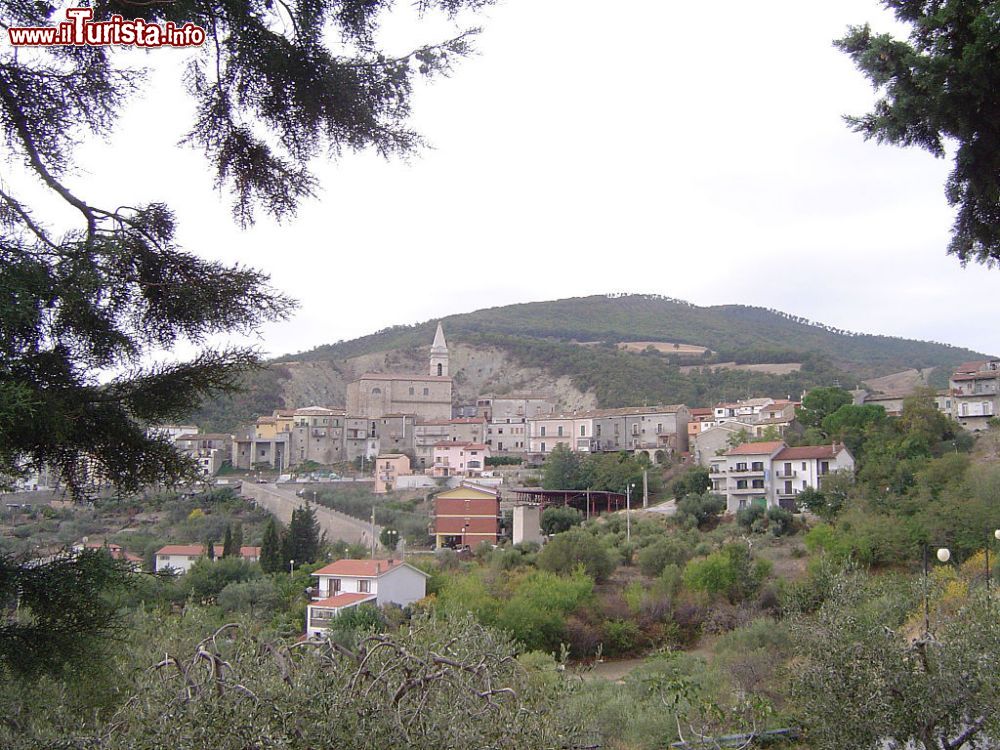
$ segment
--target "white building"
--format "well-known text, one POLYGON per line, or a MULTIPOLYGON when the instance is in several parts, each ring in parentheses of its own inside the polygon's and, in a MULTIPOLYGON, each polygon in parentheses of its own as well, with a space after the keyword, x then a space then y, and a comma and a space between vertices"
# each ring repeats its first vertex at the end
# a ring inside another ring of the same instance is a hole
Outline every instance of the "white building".
MULTIPOLYGON (((156 552, 154 566, 155 572, 164 572, 170 570, 176 573, 186 573, 198 559, 206 555, 206 547, 202 545, 166 545, 156 552)), ((244 546, 240 548, 241 557, 248 562, 258 562, 260 555, 260 547, 244 546)), ((221 558, 223 553, 223 545, 217 543, 213 548, 215 559, 221 558)))
POLYGON ((319 635, 326 629, 332 619, 344 609, 366 603, 378 605, 393 604, 405 606, 426 596, 426 581, 429 575, 400 560, 353 560, 343 559, 330 564, 311 574, 317 578, 317 597, 307 608, 307 636, 319 635))
POLYGON ((788 447, 782 440, 742 444, 721 455, 710 458, 710 476, 712 483, 712 492, 726 498, 727 512, 734 513, 756 502, 764 503, 768 508, 777 506, 795 509, 795 497, 805 488, 821 488, 823 477, 833 472, 844 470, 854 472, 854 459, 845 446, 837 444, 816 446, 788 447))

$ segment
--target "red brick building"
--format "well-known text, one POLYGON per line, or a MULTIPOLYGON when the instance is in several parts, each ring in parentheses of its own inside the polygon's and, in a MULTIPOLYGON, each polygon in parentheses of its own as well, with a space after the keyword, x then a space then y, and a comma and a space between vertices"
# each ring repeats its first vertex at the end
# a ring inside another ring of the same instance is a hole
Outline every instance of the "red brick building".
POLYGON ((496 544, 498 535, 500 514, 499 492, 489 488, 464 484, 460 487, 438 494, 435 498, 435 510, 434 533, 437 547, 474 547, 484 541, 496 544))

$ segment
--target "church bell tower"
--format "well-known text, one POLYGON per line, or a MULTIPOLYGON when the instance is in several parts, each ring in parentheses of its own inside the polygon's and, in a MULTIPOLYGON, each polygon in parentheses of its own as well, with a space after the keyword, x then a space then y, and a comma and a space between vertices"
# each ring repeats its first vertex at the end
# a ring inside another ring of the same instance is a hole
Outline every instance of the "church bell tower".
POLYGON ((449 376, 449 356, 446 341, 441 324, 439 321, 433 343, 430 350, 430 370, 429 374, 432 376, 449 376))

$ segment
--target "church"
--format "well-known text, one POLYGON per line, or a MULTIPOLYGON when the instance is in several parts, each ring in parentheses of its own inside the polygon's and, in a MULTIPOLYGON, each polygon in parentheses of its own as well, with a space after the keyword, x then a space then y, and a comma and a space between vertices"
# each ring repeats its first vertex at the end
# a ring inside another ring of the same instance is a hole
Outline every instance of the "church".
POLYGON ((347 385, 347 415, 372 419, 393 415, 413 415, 419 420, 431 420, 450 419, 452 415, 452 395, 453 381, 449 374, 449 354, 442 326, 439 321, 430 353, 428 375, 367 373, 347 385))

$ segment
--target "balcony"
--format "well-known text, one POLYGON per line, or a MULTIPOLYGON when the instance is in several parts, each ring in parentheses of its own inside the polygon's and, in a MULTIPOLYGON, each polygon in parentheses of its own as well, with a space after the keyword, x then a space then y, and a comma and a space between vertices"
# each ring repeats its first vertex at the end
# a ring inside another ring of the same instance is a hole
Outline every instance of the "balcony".
POLYGON ((742 495, 753 494, 762 496, 767 494, 767 489, 764 487, 748 487, 746 488, 739 488, 729 489, 728 492, 735 495, 742 495))
POLYGON ((734 477, 743 477, 758 476, 763 477, 765 473, 763 469, 756 470, 754 469, 746 469, 738 470, 735 469, 728 471, 728 474, 734 477))
POLYGON ((779 470, 775 472, 775 477, 779 479, 792 479, 797 476, 797 471, 793 470, 786 471, 784 470, 779 470))

